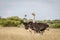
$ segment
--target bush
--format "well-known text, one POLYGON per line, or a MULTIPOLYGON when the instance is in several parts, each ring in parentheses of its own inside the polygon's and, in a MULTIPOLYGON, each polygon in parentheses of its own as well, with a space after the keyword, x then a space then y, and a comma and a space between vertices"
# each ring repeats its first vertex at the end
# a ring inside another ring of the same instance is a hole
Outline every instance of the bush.
POLYGON ((19 21, 9 20, 7 20, 3 22, 2 25, 3 26, 17 26, 21 24, 21 22, 19 21))
POLYGON ((55 24, 51 24, 50 27, 55 28, 60 28, 60 23, 53 23, 55 24))
POLYGON ((14 16, 13 17, 5 18, 1 18, 0 21, 0 25, 4 26, 8 26, 8 27, 12 26, 16 26, 15 27, 22 24, 22 19, 18 18, 20 17, 14 16))

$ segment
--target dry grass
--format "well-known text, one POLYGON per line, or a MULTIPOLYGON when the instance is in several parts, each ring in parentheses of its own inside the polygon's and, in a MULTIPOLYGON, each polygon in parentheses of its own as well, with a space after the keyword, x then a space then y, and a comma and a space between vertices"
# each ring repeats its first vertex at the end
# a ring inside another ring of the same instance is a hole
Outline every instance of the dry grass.
POLYGON ((32 32, 32 34, 24 29, 24 28, 11 27, 7 28, 9 27, 3 27, 5 28, 1 27, 0 30, 0 40, 60 40, 60 29, 50 29, 49 31, 45 31, 45 32, 42 36, 41 34, 39 35, 35 33, 34 35, 32 32))

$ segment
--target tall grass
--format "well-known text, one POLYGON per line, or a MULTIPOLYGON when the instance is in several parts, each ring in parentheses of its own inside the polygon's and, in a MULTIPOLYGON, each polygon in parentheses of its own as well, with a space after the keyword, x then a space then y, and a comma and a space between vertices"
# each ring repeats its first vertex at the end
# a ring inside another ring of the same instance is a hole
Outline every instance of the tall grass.
POLYGON ((48 31, 46 30, 43 35, 39 34, 39 35, 36 33, 31 33, 27 31, 23 28, 13 27, 4 27, 0 28, 0 40, 60 40, 60 29, 51 29, 48 31))

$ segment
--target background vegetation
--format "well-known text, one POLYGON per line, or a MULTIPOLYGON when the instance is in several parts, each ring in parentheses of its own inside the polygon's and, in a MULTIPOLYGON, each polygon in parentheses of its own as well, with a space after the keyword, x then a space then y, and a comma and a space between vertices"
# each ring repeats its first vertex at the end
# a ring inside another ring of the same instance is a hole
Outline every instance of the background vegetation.
POLYGON ((8 27, 13 26, 17 27, 18 26, 22 24, 22 19, 17 16, 11 16, 13 17, 3 18, 0 17, 0 25, 5 27, 8 26, 8 27))
MULTIPOLYGON (((2 18, 0 15, 0 26, 7 27, 11 27, 12 26, 17 27, 21 25, 23 20, 25 20, 20 18, 17 16, 13 16, 6 18, 2 18)), ((36 22, 46 23, 52 28, 60 28, 60 20, 58 19, 54 19, 56 20, 36 20, 36 22)), ((31 21, 31 19, 30 19, 26 21, 31 21)))

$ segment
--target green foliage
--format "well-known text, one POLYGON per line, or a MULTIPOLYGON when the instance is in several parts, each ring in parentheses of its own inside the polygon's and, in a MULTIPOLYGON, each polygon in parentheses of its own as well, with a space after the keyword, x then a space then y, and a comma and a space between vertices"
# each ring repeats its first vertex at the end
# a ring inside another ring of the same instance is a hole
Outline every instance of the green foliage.
POLYGON ((11 16, 13 17, 5 18, 1 18, 0 21, 0 25, 5 26, 9 26, 7 27, 12 26, 17 26, 22 24, 22 19, 16 16, 11 16))
POLYGON ((54 28, 60 28, 60 23, 56 23, 52 25, 54 28))
MULTIPOLYGON (((32 20, 28 20, 24 18, 24 19, 19 18, 18 16, 13 16, 6 18, 2 18, 0 15, 0 25, 5 26, 9 26, 7 27, 14 26, 16 27, 22 24, 23 22, 23 20, 25 20, 29 22, 29 21, 33 21, 32 20)), ((38 22, 42 23, 46 23, 49 24, 50 27, 55 28, 60 28, 60 20, 41 20, 43 21, 39 20, 36 20, 37 24, 38 22)))
POLYGON ((49 27, 56 28, 60 28, 60 20, 54 20, 47 22, 51 24, 48 24, 51 26, 49 27))

